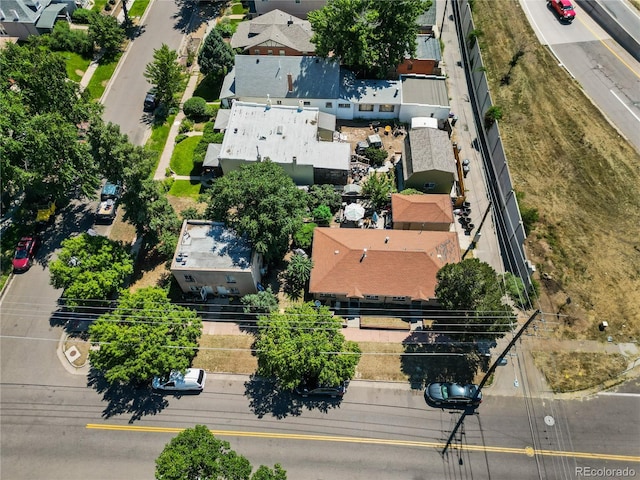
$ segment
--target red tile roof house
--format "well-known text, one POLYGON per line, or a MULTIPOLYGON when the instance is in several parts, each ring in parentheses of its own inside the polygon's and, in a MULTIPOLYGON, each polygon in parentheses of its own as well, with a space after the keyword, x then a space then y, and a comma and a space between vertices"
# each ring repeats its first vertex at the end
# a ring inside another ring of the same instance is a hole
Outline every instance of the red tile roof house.
POLYGON ((357 306, 360 302, 386 304, 421 306, 436 305, 435 297, 436 273, 444 264, 460 262, 461 258, 460 246, 455 232, 440 232, 362 229, 316 228, 314 232, 312 260, 314 264, 311 274, 309 292, 318 300, 324 303, 337 301, 348 302, 351 307, 357 306))
POLYGON ((452 202, 450 195, 444 194, 408 195, 396 194, 392 194, 391 201, 392 209, 393 229, 400 230, 450 231, 454 220, 452 202))

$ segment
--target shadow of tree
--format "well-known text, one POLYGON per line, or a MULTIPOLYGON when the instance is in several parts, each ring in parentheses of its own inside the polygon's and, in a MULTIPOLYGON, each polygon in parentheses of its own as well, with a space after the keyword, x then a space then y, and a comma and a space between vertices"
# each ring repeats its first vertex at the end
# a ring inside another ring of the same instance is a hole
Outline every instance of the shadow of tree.
POLYGON ((327 413, 331 409, 340 407, 341 399, 321 398, 302 398, 291 392, 281 390, 275 381, 254 375, 252 375, 249 381, 245 382, 246 394, 250 399, 250 408, 257 417, 261 418, 268 414, 279 419, 285 418, 288 416, 299 416, 304 408, 308 410, 318 410, 323 413, 327 413))
POLYGON ((472 383, 478 369, 481 365, 481 359, 468 344, 460 344, 452 343, 449 338, 444 335, 434 333, 427 335, 422 332, 416 333, 414 332, 403 341, 404 353, 401 357, 401 369, 408 377, 412 389, 423 389, 428 383, 450 381, 461 383, 472 383))
POLYGON ((103 401, 109 402, 102 413, 102 417, 107 419, 117 415, 131 414, 130 423, 140 420, 143 416, 150 415, 154 415, 160 412, 170 404, 163 395, 152 390, 146 385, 114 384, 107 383, 101 371, 91 368, 88 377, 87 385, 94 388, 99 393, 103 394, 103 401))

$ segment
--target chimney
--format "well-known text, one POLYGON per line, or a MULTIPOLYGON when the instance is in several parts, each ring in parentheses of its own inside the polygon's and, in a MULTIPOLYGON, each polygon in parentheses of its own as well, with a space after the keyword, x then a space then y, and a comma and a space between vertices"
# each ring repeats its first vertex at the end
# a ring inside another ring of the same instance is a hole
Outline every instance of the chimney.
POLYGON ((385 236, 385 244, 386 244, 388 243, 390 238, 389 237, 388 235, 386 238, 385 236))
POLYGON ((288 92, 291 93, 293 92, 293 80, 292 75, 290 72, 288 75, 287 73, 288 88, 288 92))
POLYGON ((360 263, 362 263, 362 261, 366 258, 367 254, 367 250, 365 247, 363 250, 363 253, 360 260, 360 263))
POLYGON ((267 93, 267 100, 266 109, 269 110, 271 108, 272 104, 270 97, 269 93, 268 95, 267 93))
POLYGON ((303 102, 304 101, 300 100, 298 102, 298 108, 297 110, 298 112, 302 112, 303 110, 303 102))
POLYGON ((292 17, 290 15, 290 18, 287 23, 288 26, 292 25, 293 23, 292 17))

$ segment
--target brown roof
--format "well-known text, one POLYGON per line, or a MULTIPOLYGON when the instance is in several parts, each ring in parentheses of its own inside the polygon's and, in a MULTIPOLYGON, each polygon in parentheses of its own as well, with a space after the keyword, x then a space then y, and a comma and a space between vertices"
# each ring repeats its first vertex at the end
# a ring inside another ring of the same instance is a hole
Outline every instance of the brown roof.
POLYGON ((456 234, 451 232, 334 228, 316 228, 314 232, 313 247, 313 258, 314 266, 311 273, 310 286, 310 293, 321 293, 344 294, 352 298, 361 298, 365 295, 408 297, 414 300, 428 300, 435 297, 436 272, 447 263, 455 263, 460 261, 460 248, 456 234))
POLYGON ((392 212, 393 220, 397 222, 426 223, 452 223, 454 219, 450 195, 444 194, 406 195, 398 194, 392 194, 392 212))

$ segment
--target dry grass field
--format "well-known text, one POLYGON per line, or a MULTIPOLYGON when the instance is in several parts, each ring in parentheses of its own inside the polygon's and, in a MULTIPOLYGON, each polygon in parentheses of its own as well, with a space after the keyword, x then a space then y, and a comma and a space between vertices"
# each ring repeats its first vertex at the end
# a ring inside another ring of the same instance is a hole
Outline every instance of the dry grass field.
POLYGON ((528 257, 536 264, 542 286, 541 307, 544 312, 561 312, 566 315, 556 334, 576 338, 601 338, 611 335, 615 341, 639 340, 640 333, 640 155, 607 121, 584 94, 577 83, 563 70, 547 48, 540 45, 523 14, 513 15, 513 2, 498 2, 491 0, 476 0, 473 11, 477 29, 484 32, 479 39, 495 105, 502 106, 504 116, 499 125, 516 190, 525 193, 524 205, 539 209, 540 220, 527 240, 528 257), (521 47, 526 52, 513 70, 509 85, 501 85, 500 81, 509 69, 509 62, 521 47), (605 319, 610 327, 605 333, 598 332, 597 324, 605 319), (562 307, 568 297, 572 298, 570 304, 562 307))

